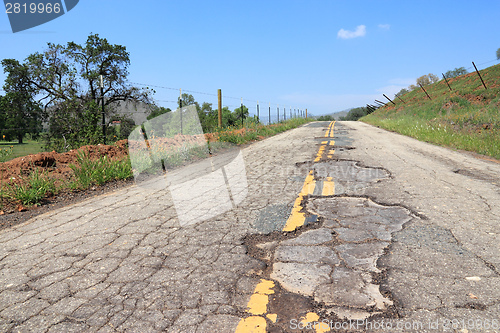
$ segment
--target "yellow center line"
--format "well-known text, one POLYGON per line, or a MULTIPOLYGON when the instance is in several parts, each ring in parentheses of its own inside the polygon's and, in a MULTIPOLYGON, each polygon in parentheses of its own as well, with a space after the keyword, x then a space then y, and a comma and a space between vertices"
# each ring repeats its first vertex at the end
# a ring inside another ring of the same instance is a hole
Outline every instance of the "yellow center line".
POLYGON ((257 285, 247 305, 247 312, 251 314, 249 317, 241 319, 234 333, 266 333, 267 324, 266 319, 259 315, 266 315, 267 318, 273 322, 276 322, 277 318, 277 314, 267 314, 267 307, 269 300, 269 295, 275 293, 272 289, 275 285, 273 281, 262 279, 257 285))
POLYGON ((305 326, 303 327, 308 327, 307 324, 312 323, 311 328, 313 328, 314 329, 316 333, 320 333, 329 332, 330 330, 329 326, 327 323, 318 321, 320 318, 316 313, 312 312, 308 312, 304 318, 303 316, 301 323, 305 326))
MULTIPOLYGON (((266 333, 267 325, 266 318, 274 324, 277 320, 277 314, 267 313, 267 308, 269 300, 269 295, 274 293, 273 287, 275 286, 274 282, 269 280, 261 279, 257 285, 247 305, 247 312, 251 316, 241 319, 234 333, 266 333)), ((314 171, 311 169, 306 177, 302 188, 295 201, 290 215, 282 231, 292 231, 301 226, 305 223, 305 214, 302 210, 302 202, 305 196, 313 194, 317 183, 314 179, 314 171)), ((322 196, 334 195, 335 186, 332 177, 328 177, 323 183, 322 196)), ((327 145, 334 145, 333 140, 328 141, 322 141, 322 146, 319 148, 315 162, 319 161, 324 153, 327 145)), ((316 313, 310 312, 302 320, 303 324, 317 322, 319 317, 316 313)), ((317 333, 329 332, 329 328, 322 325, 315 325, 314 328, 317 333)), ((331 122, 327 131, 324 137, 333 137, 333 128, 335 121, 331 122)), ((329 150, 328 154, 333 154, 335 150, 329 150)))
POLYGON ((323 182, 322 196, 327 196, 334 195, 335 193, 335 185, 333 180, 332 177, 327 177, 327 180, 323 182))

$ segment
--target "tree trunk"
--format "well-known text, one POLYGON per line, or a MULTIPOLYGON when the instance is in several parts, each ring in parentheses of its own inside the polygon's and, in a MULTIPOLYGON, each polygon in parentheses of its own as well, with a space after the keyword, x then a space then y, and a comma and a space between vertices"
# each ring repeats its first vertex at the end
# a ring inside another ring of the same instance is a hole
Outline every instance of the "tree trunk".
POLYGON ((23 143, 23 135, 22 134, 18 134, 17 139, 18 139, 18 143, 21 144, 23 143))

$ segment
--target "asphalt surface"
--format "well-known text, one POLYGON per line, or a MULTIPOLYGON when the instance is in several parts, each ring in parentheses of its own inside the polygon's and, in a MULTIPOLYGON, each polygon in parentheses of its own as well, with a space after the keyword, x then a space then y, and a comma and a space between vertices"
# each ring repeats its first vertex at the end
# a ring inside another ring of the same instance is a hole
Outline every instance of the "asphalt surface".
POLYGON ((316 122, 253 144, 232 155, 229 160, 177 171, 174 178, 152 180, 38 216, 21 225, 0 231, 0 332, 340 332, 388 331, 397 332, 500 332, 500 252, 498 226, 500 219, 500 165, 388 132, 357 122, 316 122))

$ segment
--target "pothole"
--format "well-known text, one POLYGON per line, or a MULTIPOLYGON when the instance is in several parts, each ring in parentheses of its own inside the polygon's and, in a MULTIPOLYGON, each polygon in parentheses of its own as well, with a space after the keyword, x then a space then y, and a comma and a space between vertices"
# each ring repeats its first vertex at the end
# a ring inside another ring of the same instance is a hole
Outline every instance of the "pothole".
MULTIPOLYGON (((266 262, 268 267, 263 273, 265 277, 278 282, 282 292, 307 298, 311 303, 311 311, 343 319, 365 319, 371 316, 394 312, 393 302, 387 293, 382 293, 380 289, 381 277, 384 273, 377 266, 377 262, 392 241, 392 233, 401 230, 404 224, 416 217, 406 208, 399 206, 387 206, 379 204, 367 198, 353 197, 310 197, 305 206, 306 212, 319 216, 319 221, 292 232, 275 232, 268 235, 249 236, 245 242, 249 249, 249 254, 266 262)), ((277 293, 275 297, 279 299, 281 293, 277 293)))

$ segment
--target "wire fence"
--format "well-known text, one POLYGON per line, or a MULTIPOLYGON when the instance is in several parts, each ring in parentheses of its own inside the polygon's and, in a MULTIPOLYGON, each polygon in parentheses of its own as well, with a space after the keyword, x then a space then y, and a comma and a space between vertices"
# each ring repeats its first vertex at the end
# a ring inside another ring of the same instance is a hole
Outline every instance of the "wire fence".
MULTIPOLYGON (((405 103, 404 99, 404 95, 395 94, 393 98, 389 98, 386 94, 382 94, 386 101, 381 101, 376 99, 373 103, 366 105, 367 113, 369 114, 380 108, 385 106, 389 104, 397 105, 399 103, 405 103)), ((484 67, 484 65, 499 61, 500 59, 496 59, 476 64, 472 61, 472 66, 468 67, 463 66, 455 69, 465 69, 468 74, 472 73, 476 73, 480 79, 484 88, 487 89, 487 85, 484 81, 482 76, 481 76, 479 68, 485 69, 489 66, 484 67)), ((421 89, 430 100, 432 99, 431 95, 428 92, 423 85, 417 82, 417 85, 415 89, 421 89)), ((448 77, 443 73, 441 73, 442 77, 444 81, 447 85, 450 91, 453 90, 448 81, 453 77, 448 77)), ((442 81, 440 80, 434 83, 442 81)))
MULTIPOLYGON (((300 117, 306 117, 306 108, 291 105, 285 106, 281 104, 273 102, 265 102, 254 99, 222 95, 222 108, 226 107, 232 111, 243 106, 248 108, 249 117, 257 117, 260 123, 265 124, 271 124, 280 122, 288 119, 300 117)), ((181 93, 190 93, 200 104, 204 102, 211 104, 214 110, 218 104, 218 94, 184 89, 136 82, 131 82, 132 85, 155 89, 160 89, 164 90, 163 97, 166 91, 170 99, 154 99, 155 103, 164 107, 168 107, 172 109, 176 109, 178 105, 178 98, 181 93)))

